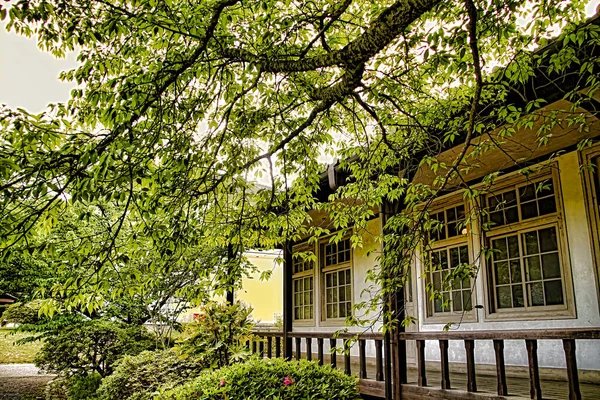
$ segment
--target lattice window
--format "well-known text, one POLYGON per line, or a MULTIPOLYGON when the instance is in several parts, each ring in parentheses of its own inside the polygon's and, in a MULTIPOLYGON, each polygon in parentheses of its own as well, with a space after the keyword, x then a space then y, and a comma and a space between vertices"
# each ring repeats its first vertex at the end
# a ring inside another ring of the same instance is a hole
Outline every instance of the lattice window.
POLYGON ((324 301, 323 303, 325 319, 341 319, 351 315, 352 311, 352 251, 349 237, 334 243, 321 243, 322 263, 322 272, 324 295, 324 301))

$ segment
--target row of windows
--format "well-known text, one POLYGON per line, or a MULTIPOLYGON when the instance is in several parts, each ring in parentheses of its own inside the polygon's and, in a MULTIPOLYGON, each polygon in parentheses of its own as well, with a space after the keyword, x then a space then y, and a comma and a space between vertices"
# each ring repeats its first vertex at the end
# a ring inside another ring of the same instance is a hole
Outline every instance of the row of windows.
MULTIPOLYGON (((546 307, 567 307, 567 300, 565 294, 565 265, 561 252, 559 227, 561 223, 558 211, 553 178, 549 177, 513 186, 502 191, 488 195, 486 199, 486 220, 482 232, 484 245, 490 248, 491 256, 487 263, 487 287, 489 291, 489 306, 492 312, 521 311, 536 311, 546 307)), ((427 308, 429 316, 444 315, 469 311, 473 308, 472 281, 468 274, 456 275, 455 268, 473 263, 469 250, 472 244, 466 233, 465 205, 461 203, 432 214, 434 220, 440 221, 440 234, 429 244, 427 272, 428 283, 434 290, 427 308), (445 215, 445 220, 440 219, 440 215, 445 215)))
MULTIPOLYGON (((344 239, 336 243, 324 243, 320 244, 321 264, 320 273, 322 284, 322 290, 324 294, 323 313, 325 319, 343 319, 351 315, 352 299, 351 245, 349 239, 344 239)), ((314 316, 314 263, 311 257, 309 248, 299 248, 294 251, 293 264, 293 307, 295 320, 312 320, 314 316)))

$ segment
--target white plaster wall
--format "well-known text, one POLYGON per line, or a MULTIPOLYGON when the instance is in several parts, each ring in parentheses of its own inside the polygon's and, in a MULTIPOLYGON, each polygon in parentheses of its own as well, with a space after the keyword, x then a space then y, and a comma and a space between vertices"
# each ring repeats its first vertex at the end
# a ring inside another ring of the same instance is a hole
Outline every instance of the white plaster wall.
MULTIPOLYGON (((486 321, 484 309, 477 309, 477 322, 463 322, 457 329, 462 331, 477 330, 505 330, 600 327, 600 314, 595 280, 597 279, 593 262, 589 226, 587 219, 583 183, 579 170, 578 154, 574 151, 558 157, 558 163, 564 213, 564 219, 572 276, 574 299, 577 318, 551 320, 486 321)), ((561 340, 538 341, 538 358, 541 367, 565 367, 564 352, 561 340)), ((600 341, 586 340, 576 341, 578 368, 600 370, 600 341)), ((527 354, 524 341, 505 341, 505 360, 507 365, 518 365, 527 366, 527 354)), ((476 341, 475 362, 491 364, 495 363, 492 341, 476 341)), ((449 344, 449 359, 454 362, 465 362, 464 343, 452 340, 449 344)), ((424 331, 442 331, 443 324, 425 324, 425 310, 420 306, 419 313, 419 330, 424 331)), ((426 360, 439 360, 439 343, 426 341, 426 360)), ((485 289, 481 270, 476 283, 475 304, 485 304, 483 294, 485 289)), ((423 283, 419 276, 418 304, 424 304, 423 283)), ((474 253, 478 254, 478 249, 474 248, 474 253)))

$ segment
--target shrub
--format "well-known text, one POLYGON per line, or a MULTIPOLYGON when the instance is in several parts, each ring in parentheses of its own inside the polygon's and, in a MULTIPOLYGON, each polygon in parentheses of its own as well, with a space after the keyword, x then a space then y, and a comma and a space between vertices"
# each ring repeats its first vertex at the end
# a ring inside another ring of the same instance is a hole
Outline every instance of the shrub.
POLYGON ((329 366, 320 366, 316 363, 303 360, 299 361, 288 362, 281 359, 260 359, 241 364, 237 364, 217 370, 204 373, 194 380, 183 385, 164 392, 154 398, 165 400, 177 400, 270 399, 298 400, 311 399, 348 400, 360 398, 357 389, 357 378, 345 375, 340 371, 329 366))
POLYGON ((28 324, 32 324, 36 323, 40 320, 39 316, 39 312, 42 302, 41 300, 37 300, 27 303, 22 303, 18 302, 11 305, 7 307, 3 315, 3 324, 9 323, 28 324))
POLYGON ((100 385, 102 377, 98 373, 93 373, 85 376, 81 375, 65 376, 56 378, 47 385, 46 392, 46 400, 91 400, 95 399, 95 393, 100 385))
POLYGON ((154 392, 163 385, 173 387, 181 384, 186 380, 196 377, 201 373, 203 366, 202 360, 196 357, 181 358, 173 350, 163 350, 161 351, 146 351, 134 356, 126 356, 119 361, 113 373, 103 380, 97 394, 98 398, 105 400, 147 399, 151 397, 150 393, 154 392))
POLYGON ((229 365, 233 362, 245 360, 249 354, 242 342, 251 336, 251 330, 253 326, 253 322, 250 318, 251 309, 239 303, 231 305, 212 302, 203 307, 202 311, 196 322, 188 325, 178 343, 177 349, 181 354, 200 355, 213 367, 221 367, 229 365))
POLYGON ((87 375, 93 372, 97 373, 102 377, 110 375, 113 370, 114 363, 123 356, 137 354, 142 351, 155 348, 155 337, 143 327, 135 326, 129 326, 105 320, 89 320, 73 326, 67 327, 46 337, 44 344, 34 361, 37 366, 44 370, 61 374, 65 376, 78 375, 87 375))

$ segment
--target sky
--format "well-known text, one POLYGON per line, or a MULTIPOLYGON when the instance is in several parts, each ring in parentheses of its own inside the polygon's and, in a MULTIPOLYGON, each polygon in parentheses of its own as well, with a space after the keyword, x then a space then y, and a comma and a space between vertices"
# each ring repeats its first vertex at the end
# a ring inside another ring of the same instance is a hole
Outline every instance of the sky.
MULTIPOLYGON (((74 84, 62 82, 58 79, 59 72, 76 67, 76 56, 73 52, 64 59, 57 59, 52 55, 37 48, 35 40, 6 32, 4 21, 0 25, 0 104, 5 104, 12 108, 24 108, 30 112, 37 113, 43 111, 47 104, 67 101, 74 84)), ((600 4, 600 0, 591 0, 586 8, 588 16, 593 15, 600 4)))

